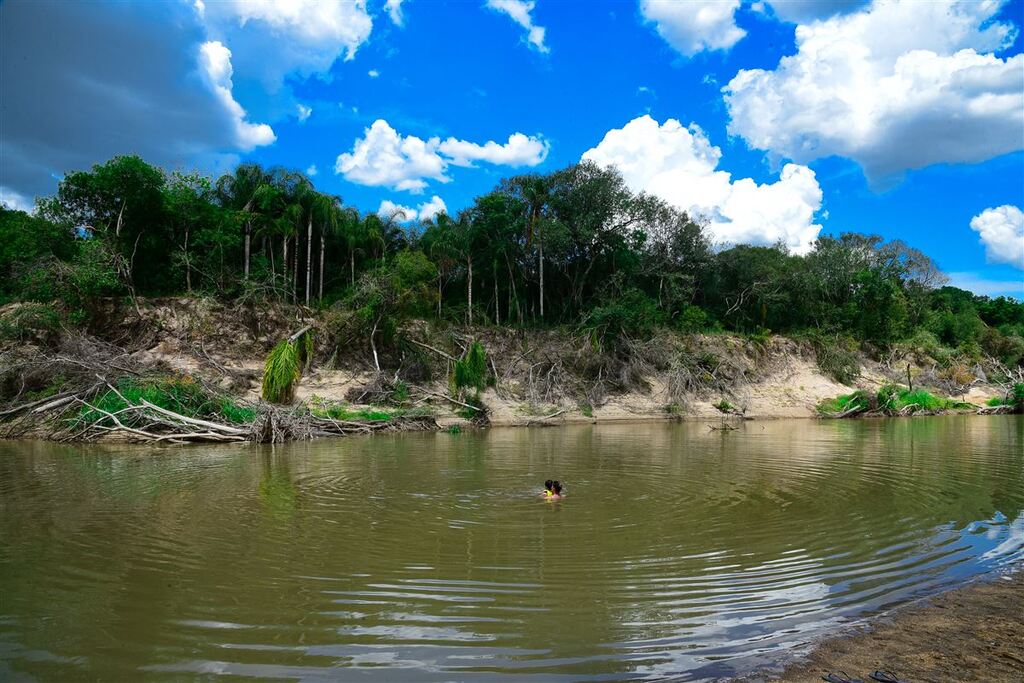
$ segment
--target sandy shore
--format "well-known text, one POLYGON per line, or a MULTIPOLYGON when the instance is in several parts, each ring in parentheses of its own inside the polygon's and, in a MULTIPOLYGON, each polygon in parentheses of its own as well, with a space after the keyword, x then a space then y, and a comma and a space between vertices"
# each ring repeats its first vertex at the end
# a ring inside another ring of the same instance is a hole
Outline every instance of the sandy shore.
POLYGON ((927 681, 946 683, 955 681, 1024 682, 1024 570, 978 582, 902 607, 873 619, 855 631, 821 641, 809 655, 780 672, 765 672, 739 679, 746 682, 781 681, 788 683, 809 683, 822 680, 824 673, 845 671, 854 678, 870 681, 869 674, 878 669, 894 671, 901 680, 916 683, 927 681))

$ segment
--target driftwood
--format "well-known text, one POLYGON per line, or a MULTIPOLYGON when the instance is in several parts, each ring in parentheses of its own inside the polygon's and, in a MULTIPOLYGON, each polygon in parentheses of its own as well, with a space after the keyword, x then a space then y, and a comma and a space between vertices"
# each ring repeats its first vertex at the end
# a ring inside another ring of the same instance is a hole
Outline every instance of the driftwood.
POLYGON ((1014 406, 1006 404, 1000 404, 1002 405, 990 406, 986 406, 982 407, 977 410, 977 415, 1010 414, 1014 412, 1014 406))
POLYGON ((483 410, 479 407, 471 405, 455 399, 449 396, 430 392, 422 388, 422 387, 410 385, 410 388, 430 397, 439 398, 460 406, 479 412, 483 412, 483 410))
POLYGON ((526 422, 527 425, 532 425, 540 423, 558 416, 566 412, 567 409, 563 408, 564 409, 559 410, 548 415, 532 419, 526 422))
POLYGON ((411 338, 407 338, 410 342, 416 345, 429 350, 453 362, 457 362, 456 358, 445 352, 430 345, 423 343, 411 338))

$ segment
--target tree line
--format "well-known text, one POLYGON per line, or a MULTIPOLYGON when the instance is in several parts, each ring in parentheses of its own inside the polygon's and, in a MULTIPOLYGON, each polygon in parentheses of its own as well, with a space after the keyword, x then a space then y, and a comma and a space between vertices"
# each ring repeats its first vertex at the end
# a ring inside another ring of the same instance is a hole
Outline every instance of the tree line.
POLYGON ((298 172, 246 163, 217 179, 193 172, 166 172, 135 156, 118 156, 89 170, 67 173, 53 196, 38 199, 35 214, 0 210, 0 301, 58 302, 71 322, 87 322, 96 300, 113 296, 141 297, 192 294, 355 310, 372 332, 410 317, 515 327, 574 326, 588 330, 600 343, 650 335, 663 327, 689 332, 724 330, 744 334, 840 334, 881 349, 909 339, 974 355, 989 354, 1012 366, 1024 362, 1024 304, 1013 299, 980 297, 950 286, 929 256, 899 241, 866 234, 822 235, 807 255, 790 254, 783 246, 715 245, 701 221, 648 194, 631 192, 617 171, 584 162, 547 174, 525 174, 507 178, 464 210, 409 225, 402 214, 361 213, 339 197, 318 191, 310 179, 298 172))

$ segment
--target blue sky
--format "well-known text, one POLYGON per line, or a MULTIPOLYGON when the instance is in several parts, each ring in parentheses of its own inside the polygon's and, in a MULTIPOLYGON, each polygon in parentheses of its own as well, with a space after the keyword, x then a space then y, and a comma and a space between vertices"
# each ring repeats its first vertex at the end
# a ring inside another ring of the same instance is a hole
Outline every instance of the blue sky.
POLYGON ((296 2, 26 3, 13 0, 0 5, 2 124, 0 128, 0 188, 6 203, 26 206, 34 195, 52 192, 61 173, 132 151, 167 167, 195 166, 216 174, 243 159, 316 171, 315 184, 367 212, 398 205, 429 215, 442 206, 454 212, 509 174, 550 171, 587 158, 621 167, 628 182, 704 217, 720 242, 784 243, 804 251, 817 234, 859 230, 901 239, 933 256, 956 284, 984 294, 1024 294, 1024 38, 1024 0, 913 2, 843 0, 574 2, 550 0, 296 2))

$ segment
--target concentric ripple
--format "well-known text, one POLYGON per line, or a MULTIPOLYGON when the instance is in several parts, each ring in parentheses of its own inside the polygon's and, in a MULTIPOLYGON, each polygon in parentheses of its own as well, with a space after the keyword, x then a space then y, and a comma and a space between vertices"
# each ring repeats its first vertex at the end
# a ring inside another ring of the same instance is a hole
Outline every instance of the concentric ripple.
POLYGON ((1024 418, 1005 416, 850 422, 785 421, 747 424, 735 433, 710 432, 703 424, 611 426, 383 436, 272 448, 106 449, 11 443, 0 445, 0 678, 170 680, 217 674, 259 679, 374 681, 541 681, 716 678, 779 659, 832 627, 1022 559, 1024 547, 1024 418), (567 499, 553 503, 538 499, 539 483, 552 476, 566 483, 567 499))

